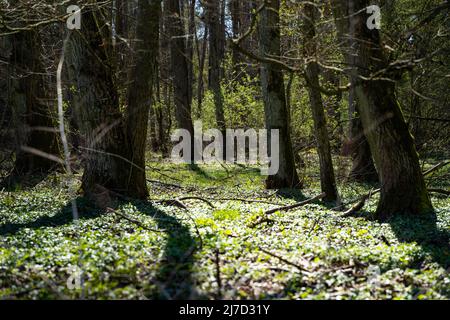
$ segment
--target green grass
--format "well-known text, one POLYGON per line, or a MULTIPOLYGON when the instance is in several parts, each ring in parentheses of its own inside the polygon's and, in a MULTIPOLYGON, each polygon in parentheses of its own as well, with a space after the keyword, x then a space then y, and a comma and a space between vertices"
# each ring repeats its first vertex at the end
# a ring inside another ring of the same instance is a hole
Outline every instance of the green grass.
MULTIPOLYGON (((64 177, 54 175, 32 188, 0 193, 0 299, 62 299, 67 298, 110 299, 180 298, 277 299, 450 299, 450 256, 448 236, 450 232, 450 199, 434 194, 432 200, 436 209, 437 221, 398 218, 386 223, 373 222, 370 217, 375 208, 377 198, 372 199, 358 218, 342 218, 339 213, 318 202, 287 212, 278 212, 270 216, 270 220, 253 227, 267 209, 275 207, 271 204, 211 200, 215 208, 211 208, 206 202, 193 199, 183 201, 189 210, 160 204, 155 200, 194 195, 210 199, 229 198, 259 199, 276 203, 289 204, 319 193, 318 184, 311 184, 300 193, 275 193, 263 190, 263 179, 256 168, 209 166, 193 168, 183 165, 149 163, 149 179, 182 185, 184 189, 150 182, 151 201, 118 204, 116 209, 120 214, 96 210, 84 198, 76 198, 81 218, 77 225, 73 223, 68 185, 64 177), (66 280, 78 269, 83 271, 84 289, 69 290, 66 280), (216 285, 220 276, 221 288, 216 285)), ((340 187, 343 199, 353 199, 371 187, 343 183, 340 187)), ((449 170, 445 169, 430 178, 434 186, 449 188, 449 170)), ((315 170, 302 177, 306 181, 314 181, 315 170)))

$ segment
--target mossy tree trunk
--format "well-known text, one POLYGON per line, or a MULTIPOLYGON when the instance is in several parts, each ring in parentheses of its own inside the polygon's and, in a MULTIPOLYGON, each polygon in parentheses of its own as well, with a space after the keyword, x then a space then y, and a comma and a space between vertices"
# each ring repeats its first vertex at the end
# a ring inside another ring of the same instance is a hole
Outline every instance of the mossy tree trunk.
MULTIPOLYGON (((386 58, 381 43, 380 34, 377 29, 369 30, 366 24, 369 16, 364 9, 371 4, 368 0, 353 0, 354 5, 355 33, 356 48, 355 63, 357 68, 358 82, 355 88, 358 102, 357 107, 360 115, 363 128, 368 140, 378 173, 381 186, 381 195, 377 210, 377 217, 381 219, 387 218, 395 214, 424 214, 432 211, 432 206, 420 167, 418 158, 413 139, 409 131, 396 97, 395 90, 395 82, 389 78, 389 74, 380 71, 387 69, 389 63, 386 58)), ((334 9, 337 19, 343 19, 348 11, 348 1, 341 0, 334 3, 334 9)))
MULTIPOLYGON (((261 67, 261 82, 264 104, 266 129, 269 130, 268 139, 268 146, 270 146, 270 130, 274 129, 278 129, 280 138, 279 145, 279 155, 271 155, 272 157, 279 156, 279 169, 277 174, 268 176, 266 183, 267 188, 279 189, 282 188, 299 188, 300 184, 296 169, 295 164, 290 133, 290 122, 285 93, 283 72, 275 64, 267 63, 263 63, 261 67)), ((278 0, 270 0, 266 2, 266 7, 262 10, 258 26, 260 51, 262 56, 280 56, 280 19, 279 15, 280 3, 278 0)))
MULTIPOLYGON (((132 172, 136 167, 131 149, 133 145, 129 142, 124 118, 121 113, 116 85, 113 76, 115 71, 111 63, 112 52, 109 29, 103 18, 106 14, 97 8, 83 11, 82 20, 82 28, 71 35, 67 48, 67 55, 66 64, 70 81, 69 87, 73 92, 73 105, 76 119, 84 140, 83 150, 84 154, 84 171, 82 179, 82 190, 87 197, 97 201, 102 198, 111 198, 118 194, 139 198, 146 198, 146 188, 141 179, 132 179, 132 172)), ((135 142, 139 144, 143 142, 135 142)))

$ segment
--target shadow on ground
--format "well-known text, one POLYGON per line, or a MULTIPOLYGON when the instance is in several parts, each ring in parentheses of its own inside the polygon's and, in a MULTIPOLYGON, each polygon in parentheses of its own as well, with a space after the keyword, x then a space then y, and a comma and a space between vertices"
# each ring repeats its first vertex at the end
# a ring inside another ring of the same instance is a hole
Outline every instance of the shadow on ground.
MULTIPOLYGON (((412 243, 416 243, 421 247, 423 251, 430 255, 431 259, 445 269, 450 268, 450 231, 439 229, 437 225, 437 219, 435 214, 424 216, 424 217, 412 216, 407 217, 403 216, 394 217, 387 221, 390 225, 397 238, 401 242, 412 243)), ((421 261, 416 262, 418 268, 420 268, 421 261)))
POLYGON ((160 261, 160 265, 154 280, 159 288, 158 292, 150 292, 146 293, 147 298, 166 299, 190 299, 199 298, 196 292, 192 276, 192 269, 194 262, 194 252, 198 249, 198 245, 192 236, 188 227, 180 222, 178 219, 156 208, 147 202, 134 202, 133 205, 142 213, 151 217, 157 224, 159 229, 166 230, 168 237, 163 250, 164 252, 163 257, 160 261))
MULTIPOLYGON (((194 255, 198 245, 191 235, 189 228, 181 223, 178 219, 154 207, 150 202, 137 201, 132 203, 140 212, 154 219, 157 224, 159 229, 164 230, 167 234, 167 239, 162 250, 163 254, 159 263, 159 267, 155 277, 149 280, 149 288, 155 288, 151 284, 156 284, 157 290, 148 290, 145 294, 146 298, 161 299, 184 299, 199 298, 194 287, 192 276, 192 268, 194 261, 194 255)), ((14 235, 24 228, 36 229, 56 227, 66 225, 73 223, 73 219, 71 201, 53 216, 44 216, 39 218, 34 221, 23 223, 8 223, 0 225, 0 236, 14 235)), ((94 219, 106 214, 105 211, 94 208, 86 198, 81 197, 76 199, 79 210, 79 216, 80 220, 94 219)), ((130 203, 119 203, 116 207, 118 211, 122 205, 130 203)))
POLYGON ((28 190, 33 188, 43 181, 47 179, 52 172, 41 173, 25 174, 20 175, 13 172, 6 176, 7 177, 2 177, 0 183, 0 190, 11 192, 21 190, 28 190))

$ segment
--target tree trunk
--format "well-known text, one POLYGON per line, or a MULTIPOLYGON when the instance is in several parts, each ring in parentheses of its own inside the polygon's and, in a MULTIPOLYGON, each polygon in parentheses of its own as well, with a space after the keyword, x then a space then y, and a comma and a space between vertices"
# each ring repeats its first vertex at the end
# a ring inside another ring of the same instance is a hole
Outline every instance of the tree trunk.
POLYGON ((127 139, 124 121, 119 107, 118 94, 113 78, 114 71, 111 67, 110 58, 113 53, 109 41, 110 37, 108 29, 101 17, 103 16, 99 9, 83 10, 81 31, 72 33, 67 48, 67 57, 66 61, 73 94, 73 105, 76 116, 77 122, 84 139, 84 173, 82 179, 82 190, 87 197, 96 201, 99 206, 108 205, 108 199, 116 193, 134 197, 140 197, 144 195, 136 190, 143 190, 136 186, 134 181, 130 181, 130 174, 133 167, 130 154, 130 146, 127 139))
POLYGON ((188 63, 188 67, 189 91, 189 102, 192 107, 193 96, 194 76, 194 63, 193 65, 194 57, 194 39, 195 39, 194 35, 196 32, 195 16, 195 12, 196 0, 190 0, 188 18, 189 16, 188 25, 188 33, 187 43, 188 63))
MULTIPOLYGON (((242 0, 230 0, 229 5, 229 9, 231 18, 232 28, 232 34, 233 38, 238 38, 242 32, 247 31, 242 29, 241 20, 242 4, 242 0)), ((241 53, 234 47, 232 52, 233 74, 233 81, 241 82, 243 78, 243 74, 242 59, 241 53)))
POLYGON ((138 14, 136 35, 137 41, 134 49, 135 53, 135 61, 134 66, 131 71, 130 85, 128 89, 127 132, 128 137, 130 141, 130 159, 138 167, 132 167, 129 178, 130 184, 130 189, 133 188, 132 192, 140 198, 146 198, 148 194, 145 171, 139 168, 145 168, 145 154, 149 113, 153 93, 154 83, 156 79, 157 65, 157 59, 159 47, 159 23, 160 1, 156 0, 139 0, 138 5, 138 14))
MULTIPOLYGON (((223 27, 222 29, 221 14, 221 0, 209 0, 205 2, 209 33, 209 88, 212 92, 214 97, 215 111, 215 115, 218 128, 223 134, 224 140, 222 145, 226 146, 225 135, 226 125, 224 111, 224 105, 221 87, 222 73, 222 63, 224 56, 224 35, 222 35, 223 27)), ((226 159, 225 151, 224 147, 223 157, 226 159)))
POLYGON ((175 113, 179 128, 187 130, 191 133, 192 140, 191 142, 192 148, 191 156, 194 157, 194 132, 191 113, 191 105, 190 101, 191 93, 189 92, 191 88, 189 82, 189 72, 187 56, 187 51, 185 39, 185 32, 182 17, 180 10, 179 0, 169 0, 165 2, 167 17, 167 27, 170 40, 170 56, 171 74, 173 82, 174 95, 175 113))
MULTIPOLYGON (((355 89, 358 101, 357 107, 360 115, 362 124, 367 137, 379 176, 381 187, 381 195, 377 210, 378 218, 385 219, 395 214, 424 214, 432 211, 432 206, 421 171, 417 152, 395 95, 395 84, 390 80, 385 80, 390 76, 383 73, 378 76, 383 78, 372 79, 373 74, 387 67, 388 62, 384 54, 378 29, 369 30, 366 25, 368 17, 365 8, 370 5, 369 0, 353 0, 355 16, 355 38, 357 42, 355 61, 358 76, 363 76, 364 80, 359 78, 355 89)), ((348 11, 348 1, 341 0, 335 2, 334 9, 338 20, 345 16, 348 11)))
MULTIPOLYGON (((346 39, 341 35, 341 41, 348 44, 349 51, 344 54, 345 58, 351 69, 350 76, 351 85, 348 98, 350 126, 349 131, 349 147, 352 160, 352 167, 349 175, 349 179, 354 181, 370 183, 374 182, 378 182, 378 177, 372 157, 369 144, 363 128, 359 114, 356 107, 357 101, 356 92, 357 76, 357 72, 355 64, 355 60, 356 52, 354 51, 356 47, 355 34, 355 19, 348 19, 346 22, 348 26, 349 37, 346 39)), ((350 17, 355 13, 354 2, 353 0, 348 2, 348 9, 347 16, 350 17)))
POLYGON ((312 59, 316 57, 315 30, 315 13, 316 7, 313 2, 305 5, 305 14, 306 18, 304 24, 305 52, 308 63, 306 69, 306 75, 308 79, 308 88, 311 110, 313 118, 317 146, 317 150, 319 157, 320 166, 321 188, 326 195, 323 200, 333 202, 338 200, 338 193, 335 178, 326 120, 322 98, 319 87, 319 69, 318 64, 312 59))
POLYGON ((12 36, 12 59, 13 70, 11 106, 15 115, 17 128, 17 147, 16 158, 13 175, 19 175, 40 172, 48 172, 58 164, 51 157, 59 157, 58 138, 58 133, 52 117, 44 79, 45 69, 40 60, 41 56, 41 42, 37 31, 23 31, 12 36))
MULTIPOLYGON (((277 66, 270 63, 263 63, 261 69, 261 83, 264 102, 266 130, 278 129, 280 134, 279 149, 279 169, 277 174, 268 176, 266 183, 266 187, 271 189, 290 188, 295 188, 300 187, 299 179, 296 171, 290 134, 290 123, 285 94, 284 81, 282 72, 277 66)), ((261 14, 259 25, 259 45, 262 56, 280 56, 280 37, 279 12, 280 4, 279 0, 269 0, 261 14)), ((268 139, 270 147, 270 133, 268 139)))
POLYGON ((207 46, 208 42, 207 40, 209 31, 207 26, 205 23, 204 30, 204 35, 202 40, 201 51, 200 48, 200 44, 198 38, 197 41, 198 54, 199 66, 197 86, 197 106, 198 116, 200 119, 202 112, 202 107, 204 91, 204 72, 206 57, 207 46))
POLYGON ((355 111, 350 121, 350 138, 349 145, 352 161, 352 167, 348 177, 350 180, 365 183, 373 183, 378 182, 378 176, 372 157, 369 144, 365 135, 359 114, 355 111))

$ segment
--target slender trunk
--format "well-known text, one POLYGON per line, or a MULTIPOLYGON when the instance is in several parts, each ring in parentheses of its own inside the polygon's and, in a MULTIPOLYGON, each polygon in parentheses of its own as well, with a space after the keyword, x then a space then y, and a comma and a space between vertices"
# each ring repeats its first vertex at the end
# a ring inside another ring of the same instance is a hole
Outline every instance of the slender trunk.
POLYGON ((138 167, 132 167, 129 178, 129 188, 141 198, 146 198, 148 194, 145 172, 141 168, 145 168, 145 154, 149 113, 153 93, 154 83, 156 79, 157 65, 157 59, 159 44, 159 23, 160 1, 156 0, 139 0, 138 5, 138 14, 136 36, 137 40, 135 48, 135 64, 131 71, 130 84, 128 90, 127 129, 127 134, 130 141, 131 161, 138 167))
MULTIPOLYGON (((233 38, 239 38, 241 31, 245 32, 246 31, 241 29, 241 10, 242 12, 241 4, 242 6, 241 0, 230 0, 229 5, 229 9, 231 17, 232 27, 232 34, 233 38)), ((241 59, 242 59, 240 52, 234 48, 232 52, 233 72, 233 80, 238 81, 242 81, 242 63, 241 59)))
POLYGON ((188 29, 189 35, 188 33, 187 43, 188 63, 188 67, 189 91, 189 102, 192 106, 193 95, 194 75, 194 67, 193 63, 194 59, 194 38, 195 40, 194 34, 196 33, 195 16, 195 10, 196 0, 190 0, 189 12, 188 29))
MULTIPOLYGON (((204 71, 206 58, 206 54, 208 41, 207 42, 208 36, 208 29, 207 25, 205 25, 205 29, 204 36, 202 42, 201 52, 198 54, 199 62, 198 84, 197 91, 197 107, 199 115, 200 116, 202 112, 202 107, 204 91, 204 71)), ((199 47, 199 44, 197 44, 197 47, 199 47)))
POLYGON ((190 132, 192 140, 191 143, 192 149, 191 156, 194 157, 194 139, 194 132, 191 113, 191 108, 190 97, 191 97, 189 81, 189 73, 187 55, 187 51, 185 39, 185 33, 180 9, 179 0, 168 0, 165 4, 167 7, 167 21, 166 19, 168 32, 170 39, 170 57, 171 73, 173 84, 174 95, 175 113, 179 128, 187 130, 190 132))
POLYGON ((326 120, 322 98, 320 91, 319 74, 319 68, 314 59, 316 55, 315 32, 315 12, 316 8, 313 0, 312 4, 305 4, 305 14, 306 18, 304 24, 305 48, 305 53, 309 62, 306 68, 306 75, 308 79, 308 88, 311 110, 313 118, 317 147, 317 151, 319 156, 321 184, 322 191, 326 194, 325 201, 338 201, 338 193, 335 178, 326 120))
MULTIPOLYGON (((279 149, 279 155, 271 155, 272 157, 279 156, 279 169, 277 174, 268 176, 266 183, 267 188, 279 189, 280 188, 295 188, 300 187, 299 179, 296 171, 290 134, 289 112, 287 108, 285 93, 283 74, 276 65, 268 63, 263 63, 261 69, 261 81, 265 110, 266 130, 278 129, 280 134, 279 149)), ((262 56, 280 56, 280 37, 279 12, 280 4, 279 0, 268 0, 265 8, 262 12, 259 24, 259 43, 262 56)), ((270 146, 270 134, 268 142, 270 146)))
MULTIPOLYGON (((212 92, 214 97, 215 111, 215 115, 218 129, 222 131, 224 138, 224 146, 226 145, 225 138, 226 122, 225 122, 223 97, 221 88, 222 72, 222 64, 224 49, 222 21, 221 16, 221 0, 209 0, 205 1, 207 20, 208 20, 209 36, 209 88, 212 92)), ((224 159, 227 158, 224 151, 224 159)))
MULTIPOLYGON (((395 85, 392 81, 383 79, 369 79, 373 74, 386 68, 388 62, 384 54, 378 29, 368 30, 366 23, 368 17, 365 8, 370 5, 369 0, 354 0, 355 8, 355 38, 357 42, 355 61, 358 76, 364 76, 366 80, 358 80, 355 90, 358 102, 357 107, 360 114, 363 127, 366 134, 379 176, 381 187, 381 195, 377 210, 377 218, 384 219, 396 214, 424 214, 433 210, 420 167, 418 158, 413 139, 408 130, 395 94, 395 85)), ((335 2, 334 9, 338 20, 346 16, 348 9, 348 1, 341 0, 335 2)), ((345 26, 338 22, 338 26, 345 34, 345 26)), ((384 79, 390 75, 381 74, 384 79)))

